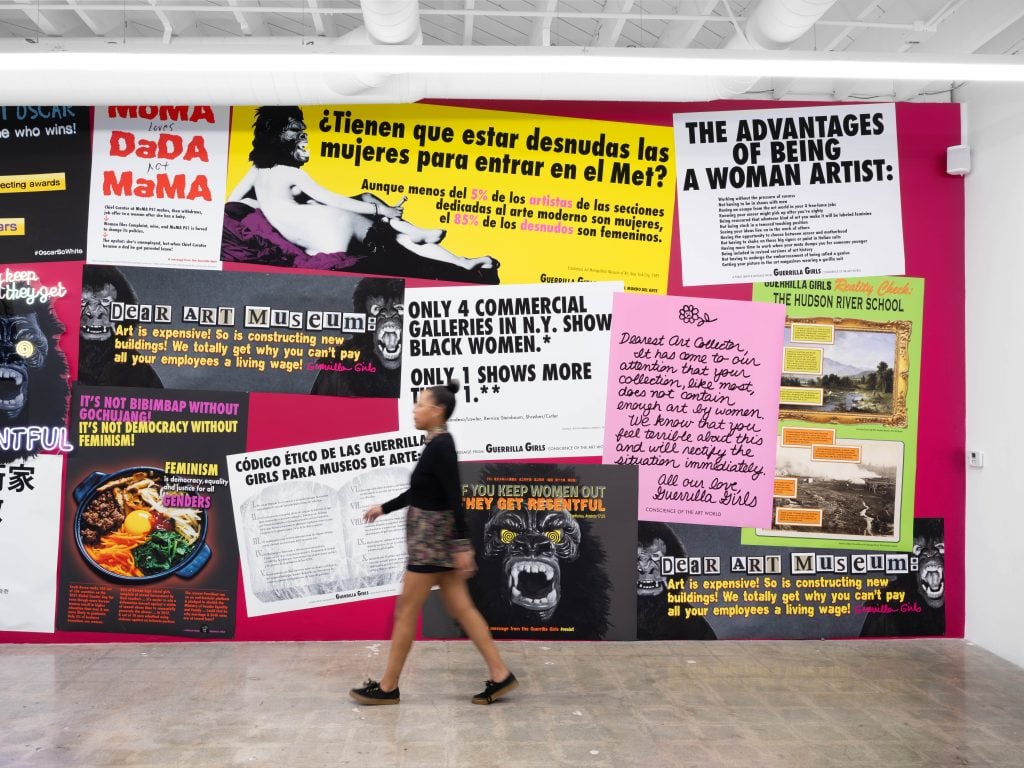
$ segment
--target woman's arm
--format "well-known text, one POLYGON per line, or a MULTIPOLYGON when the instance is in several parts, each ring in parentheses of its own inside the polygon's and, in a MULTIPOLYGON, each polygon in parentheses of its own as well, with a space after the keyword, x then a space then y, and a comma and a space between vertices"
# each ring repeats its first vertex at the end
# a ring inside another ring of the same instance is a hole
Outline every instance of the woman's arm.
POLYGON ((389 206, 380 203, 366 202, 338 194, 327 189, 316 182, 304 171, 296 169, 289 181, 301 191, 314 200, 325 205, 365 216, 383 216, 391 218, 401 218, 403 214, 402 208, 389 206))
POLYGON ((398 496, 380 505, 382 513, 386 514, 391 512, 409 506, 409 500, 410 490, 407 490, 398 496))

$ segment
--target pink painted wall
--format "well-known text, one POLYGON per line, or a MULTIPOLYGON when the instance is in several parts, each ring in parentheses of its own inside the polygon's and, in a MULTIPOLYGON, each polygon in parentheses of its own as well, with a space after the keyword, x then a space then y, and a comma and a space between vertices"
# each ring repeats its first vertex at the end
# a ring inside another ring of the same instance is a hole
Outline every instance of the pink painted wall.
MULTIPOLYGON (((959 104, 899 104, 897 114, 906 274, 925 278, 924 328, 921 372, 920 401, 916 505, 916 515, 945 518, 947 637, 964 636, 965 423, 964 246, 964 179, 945 174, 945 147, 960 143, 959 104)), ((255 450, 327 440, 398 429, 396 401, 265 394, 251 395, 248 450, 255 450)), ((236 640, 328 640, 383 639, 389 635, 394 599, 388 598, 254 618, 246 618, 243 591, 238 589, 236 640)), ((458 105, 523 112, 671 126, 673 113, 778 107, 772 102, 679 103, 469 102, 458 105)), ((682 290, 677 221, 673 229, 669 285, 670 294, 750 300, 750 285, 712 286, 682 290)), ((75 632, 50 634, 0 632, 0 642, 70 642, 175 641, 181 638, 75 632)), ((78 297, 70 294, 57 308, 69 327, 77 330, 78 297)), ((70 333, 65 348, 73 365, 77 355, 77 337, 70 333)), ((57 271, 81 268, 76 265, 39 265, 57 271)), ((422 281, 408 280, 410 288, 428 284, 422 281)), ((599 462, 599 457, 585 457, 583 462, 599 462)))

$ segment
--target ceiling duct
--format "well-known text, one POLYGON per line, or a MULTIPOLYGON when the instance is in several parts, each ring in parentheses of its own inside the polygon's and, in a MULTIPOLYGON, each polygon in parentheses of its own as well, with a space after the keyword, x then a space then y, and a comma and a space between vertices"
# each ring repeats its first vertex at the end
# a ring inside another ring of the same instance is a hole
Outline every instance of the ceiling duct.
MULTIPOLYGON (((172 40, 159 48, 132 41, 112 47, 109 40, 88 41, 69 50, 65 39, 25 44, 25 53, 0 53, 0 69, 6 76, 0 90, 0 104, 102 104, 106 103, 255 104, 404 103, 427 99, 697 101, 741 97, 761 78, 762 69, 749 65, 729 77, 703 73, 681 75, 671 64, 659 72, 651 58, 656 52, 617 48, 516 48, 423 46, 417 0, 361 0, 364 25, 335 40, 309 39, 298 53, 285 41, 172 40), (550 69, 538 75, 528 66, 531 54, 550 57, 550 69), (630 63, 635 60, 648 67, 642 75, 630 63)), ((697 60, 712 62, 718 56, 784 49, 805 34, 836 0, 762 0, 751 13, 742 30, 737 29, 722 50, 660 49, 655 54, 666 61, 697 60)), ((817 74, 811 61, 805 66, 809 76, 817 74)))
MULTIPOLYGON (((364 24, 340 37, 334 44, 342 69, 344 66, 344 51, 345 47, 386 46, 421 46, 423 39, 417 0, 360 0, 364 24)), ((342 97, 352 96, 374 89, 382 88, 393 74, 383 72, 354 70, 346 71, 325 72, 323 76, 325 85, 335 94, 342 97)))

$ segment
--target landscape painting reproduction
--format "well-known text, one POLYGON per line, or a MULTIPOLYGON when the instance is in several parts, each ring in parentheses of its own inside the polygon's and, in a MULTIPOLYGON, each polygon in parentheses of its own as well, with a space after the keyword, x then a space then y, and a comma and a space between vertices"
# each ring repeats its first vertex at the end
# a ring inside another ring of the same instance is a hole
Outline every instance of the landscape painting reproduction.
POLYGON ((906 321, 880 322, 851 319, 806 318, 787 322, 782 380, 780 418, 844 424, 874 423, 903 428, 907 423, 907 396, 908 352, 911 323, 906 321))
POLYGON ((838 440, 830 445, 788 445, 780 438, 777 456, 773 521, 771 530, 758 529, 758 534, 850 539, 866 541, 895 541, 899 539, 904 445, 900 441, 838 440))

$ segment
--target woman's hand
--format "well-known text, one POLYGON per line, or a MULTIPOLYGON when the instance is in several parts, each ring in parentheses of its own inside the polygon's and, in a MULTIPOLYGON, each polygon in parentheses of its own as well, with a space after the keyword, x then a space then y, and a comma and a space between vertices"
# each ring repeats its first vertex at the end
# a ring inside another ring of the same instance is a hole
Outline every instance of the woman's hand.
POLYGON ((364 523, 371 523, 385 513, 380 505, 375 505, 365 512, 363 516, 364 523))
POLYGON ((471 550, 457 551, 453 557, 456 570, 461 577, 465 579, 471 578, 476 573, 477 569, 475 559, 475 553, 471 550))

